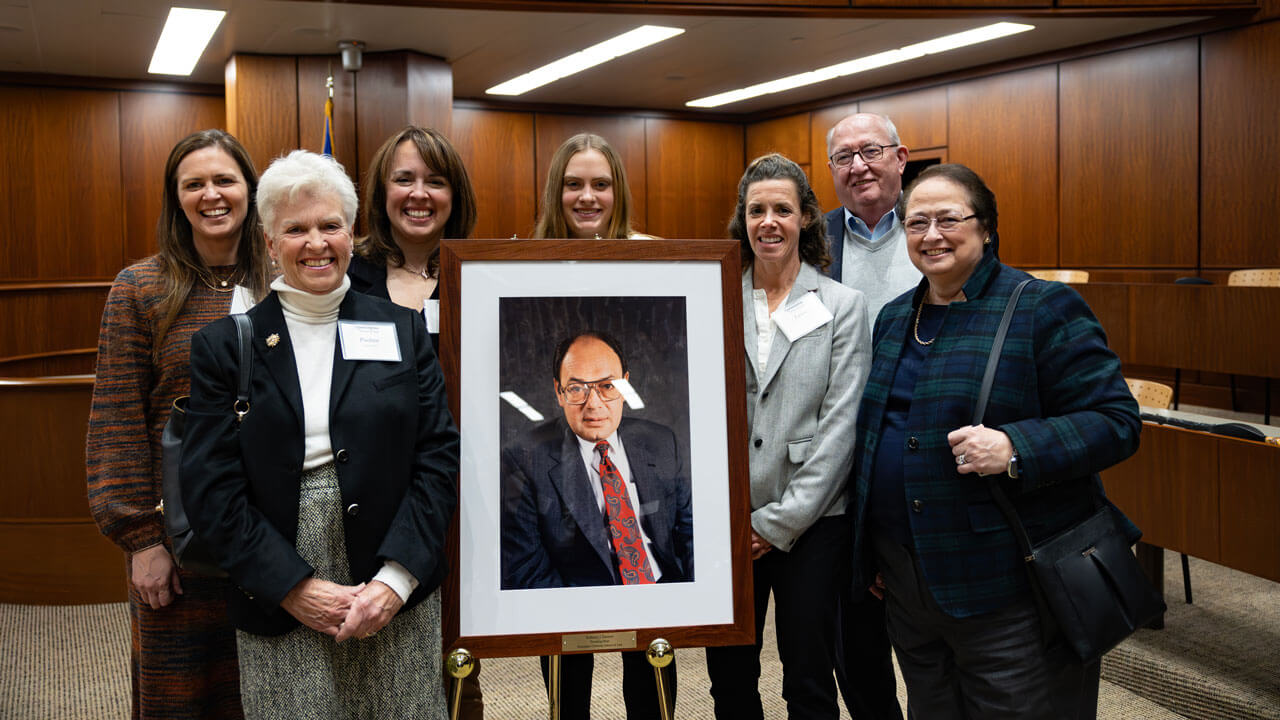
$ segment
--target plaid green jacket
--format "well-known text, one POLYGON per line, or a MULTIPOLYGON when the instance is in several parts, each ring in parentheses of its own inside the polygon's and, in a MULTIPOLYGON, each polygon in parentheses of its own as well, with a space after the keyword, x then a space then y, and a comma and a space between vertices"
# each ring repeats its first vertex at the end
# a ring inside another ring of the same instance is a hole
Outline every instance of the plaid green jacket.
MULTIPOLYGON (((1106 502, 1098 472, 1127 458, 1137 450, 1141 423, 1137 405, 1122 377, 1119 358, 1108 348, 1104 331, 1080 295, 1062 283, 1036 281, 1025 288, 1009 329, 983 424, 1006 432, 1020 458, 1019 478, 1002 481, 1034 543, 1078 523, 1106 502)), ((1014 535, 991 498, 985 479, 958 473, 946 436, 951 430, 970 425, 994 335, 1013 288, 1029 275, 1003 264, 988 250, 964 286, 965 302, 952 303, 918 376, 906 427, 907 444, 903 448, 905 500, 916 553, 935 600, 951 616, 964 617, 1002 608, 1030 589, 1014 535)), ((854 543, 857 587, 867 587, 876 574, 864 533, 868 498, 885 406, 904 343, 910 335, 915 308, 927 286, 927 280, 883 307, 874 329, 872 367, 860 407, 853 479, 854 543)), ((1141 533, 1126 519, 1122 521, 1135 541, 1141 533)))

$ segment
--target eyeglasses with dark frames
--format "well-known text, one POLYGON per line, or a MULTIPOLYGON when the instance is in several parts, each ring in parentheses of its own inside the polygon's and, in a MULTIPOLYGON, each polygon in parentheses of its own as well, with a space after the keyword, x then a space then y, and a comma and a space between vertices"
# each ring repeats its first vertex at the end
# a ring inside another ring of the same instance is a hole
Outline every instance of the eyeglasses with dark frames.
POLYGON ((858 150, 843 150, 828 157, 835 167, 848 167, 852 165, 855 157, 861 157, 864 163, 869 164, 876 162, 882 158, 886 149, 898 147, 898 144, 883 145, 875 144, 869 144, 858 150))

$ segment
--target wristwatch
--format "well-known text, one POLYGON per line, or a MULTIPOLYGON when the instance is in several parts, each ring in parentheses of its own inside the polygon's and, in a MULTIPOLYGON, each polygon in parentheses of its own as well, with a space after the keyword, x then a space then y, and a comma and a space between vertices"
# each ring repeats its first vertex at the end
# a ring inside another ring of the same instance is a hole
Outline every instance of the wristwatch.
POLYGON ((1008 476, 1012 479, 1017 479, 1019 475, 1019 457, 1015 449, 1011 456, 1006 469, 1008 476))

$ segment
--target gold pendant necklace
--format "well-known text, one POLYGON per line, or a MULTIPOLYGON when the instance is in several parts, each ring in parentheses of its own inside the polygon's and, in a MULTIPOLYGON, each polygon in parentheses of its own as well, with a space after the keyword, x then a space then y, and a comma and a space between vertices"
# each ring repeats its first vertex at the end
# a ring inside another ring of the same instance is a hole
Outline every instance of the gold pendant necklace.
POLYGON ((925 303, 923 297, 918 307, 914 324, 914 328, 913 332, 915 341, 923 346, 928 346, 936 342, 937 336, 927 341, 921 340, 919 333, 919 326, 923 308, 925 303))
POLYGON ((203 283, 212 290, 219 293, 229 293, 234 291, 235 287, 233 280, 238 273, 238 268, 233 268, 231 272, 224 278, 220 278, 210 269, 207 270, 207 275, 204 271, 198 274, 203 283))

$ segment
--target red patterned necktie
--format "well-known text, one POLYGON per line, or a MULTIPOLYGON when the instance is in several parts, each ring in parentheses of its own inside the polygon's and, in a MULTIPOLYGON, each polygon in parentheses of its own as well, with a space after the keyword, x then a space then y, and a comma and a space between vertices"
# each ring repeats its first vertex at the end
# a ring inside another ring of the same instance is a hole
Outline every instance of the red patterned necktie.
POLYGON ((608 456, 609 443, 602 440, 595 445, 601 456, 599 468, 611 541, 616 554, 623 585, 640 584, 650 584, 655 582, 639 528, 638 521, 630 500, 624 480, 617 468, 608 456))

